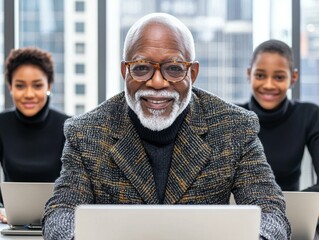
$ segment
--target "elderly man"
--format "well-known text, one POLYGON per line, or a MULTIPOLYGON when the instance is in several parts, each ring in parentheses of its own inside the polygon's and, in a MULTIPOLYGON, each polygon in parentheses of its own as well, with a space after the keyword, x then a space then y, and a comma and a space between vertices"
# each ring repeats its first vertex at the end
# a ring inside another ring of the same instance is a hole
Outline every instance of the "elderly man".
POLYGON ((285 203, 280 188, 276 185, 272 171, 266 161, 262 146, 257 136, 259 128, 257 117, 252 113, 230 104, 213 95, 192 86, 196 80, 199 70, 199 63, 195 61, 194 39, 186 26, 173 16, 161 13, 147 15, 134 24, 129 31, 125 40, 121 70, 125 85, 125 91, 110 99, 86 114, 70 119, 65 126, 66 143, 62 157, 63 167, 60 178, 56 182, 54 195, 47 203, 43 220, 43 233, 45 239, 72 239, 74 229, 74 208, 80 204, 228 204, 232 192, 237 203, 259 205, 262 210, 262 219, 260 233, 261 239, 288 239, 290 235, 290 226, 285 215, 285 203))

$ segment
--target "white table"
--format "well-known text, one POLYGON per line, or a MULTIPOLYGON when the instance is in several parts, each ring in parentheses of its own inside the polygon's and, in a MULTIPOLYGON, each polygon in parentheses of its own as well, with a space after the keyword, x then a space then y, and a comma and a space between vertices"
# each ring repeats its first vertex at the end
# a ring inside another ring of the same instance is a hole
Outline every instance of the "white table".
MULTIPOLYGON (((0 234, 0 240, 43 240, 43 237, 41 236, 14 236, 4 235, 0 234)), ((0 230, 4 229, 2 228, 7 228, 8 226, 9 225, 0 223, 0 230)))

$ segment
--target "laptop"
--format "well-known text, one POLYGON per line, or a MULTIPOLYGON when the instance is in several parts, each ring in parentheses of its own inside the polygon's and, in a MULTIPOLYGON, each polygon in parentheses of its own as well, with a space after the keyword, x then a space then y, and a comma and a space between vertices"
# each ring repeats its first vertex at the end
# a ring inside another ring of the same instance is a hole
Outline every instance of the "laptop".
POLYGON ((1 230, 1 234, 6 235, 42 235, 41 222, 40 222, 44 212, 44 206, 48 200, 53 194, 54 183, 38 183, 16 182, 1 182, 1 191, 7 219, 9 228, 5 228, 1 230))
POLYGON ((286 202, 286 211, 288 219, 291 224, 292 230, 292 240, 313 240, 315 236, 316 228, 317 223, 319 218, 319 192, 291 192, 285 191, 283 192, 286 202))
POLYGON ((99 239, 116 240, 139 240, 143 239, 152 240, 195 240, 193 239, 204 240, 220 239, 227 240, 239 239, 252 240, 258 240, 260 227, 261 211, 258 206, 230 205, 81 205, 76 208, 75 215, 75 240, 99 239))

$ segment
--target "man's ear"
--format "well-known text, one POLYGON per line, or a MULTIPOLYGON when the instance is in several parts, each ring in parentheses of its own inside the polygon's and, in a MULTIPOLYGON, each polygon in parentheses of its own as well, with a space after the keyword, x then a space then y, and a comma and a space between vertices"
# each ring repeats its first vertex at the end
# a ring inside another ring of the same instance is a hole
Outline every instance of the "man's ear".
POLYGON ((123 80, 125 80, 126 74, 126 69, 127 69, 125 65, 125 61, 123 59, 121 62, 121 73, 123 80))
POLYGON ((296 67, 293 71, 291 81, 290 87, 292 87, 297 81, 299 77, 299 72, 297 68, 296 67))
POLYGON ((194 61, 192 64, 191 69, 191 79, 193 85, 196 80, 199 72, 199 63, 198 61, 194 61))

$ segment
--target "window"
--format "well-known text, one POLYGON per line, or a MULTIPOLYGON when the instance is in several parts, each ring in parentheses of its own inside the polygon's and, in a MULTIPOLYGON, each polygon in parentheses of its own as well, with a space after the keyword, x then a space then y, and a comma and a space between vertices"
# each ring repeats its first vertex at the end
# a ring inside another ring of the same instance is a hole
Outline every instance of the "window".
POLYGON ((78 74, 85 74, 85 65, 83 64, 75 64, 75 73, 78 74))
POLYGON ((162 11, 169 13, 171 13, 178 17, 178 15, 184 16, 187 15, 191 16, 197 13, 199 9, 198 8, 199 5, 196 2, 198 1, 190 0, 176 0, 174 1, 168 0, 164 1, 161 1, 161 7, 162 11))
POLYGON ((75 87, 75 91, 76 95, 85 95, 85 85, 83 84, 76 84, 75 87))
POLYGON ((84 22, 76 22, 75 25, 75 32, 80 33, 84 33, 85 31, 85 26, 84 22))
POLYGON ((76 104, 75 109, 75 113, 76 115, 81 114, 85 112, 85 106, 82 104, 76 104))
POLYGON ((75 46, 75 50, 76 54, 85 54, 85 43, 76 43, 75 46))
POLYGON ((54 61, 55 71, 55 80, 53 86, 54 90, 50 101, 53 107, 64 112, 65 106, 64 98, 65 94, 65 89, 64 66, 65 62, 64 55, 65 19, 64 20, 65 5, 63 0, 43 0, 39 1, 33 0, 20 0, 15 2, 17 3, 19 12, 16 13, 19 27, 17 30, 19 31, 17 42, 18 42, 18 47, 35 46, 43 49, 51 53, 54 61))
POLYGON ((307 1, 300 1, 301 7, 301 59, 300 70, 301 76, 299 77, 300 85, 300 96, 302 101, 309 101, 314 103, 319 104, 319 42, 319 2, 316 0, 311 0, 307 1))
POLYGON ((85 2, 81 1, 76 1, 75 4, 75 11, 78 12, 84 12, 85 10, 85 2))

